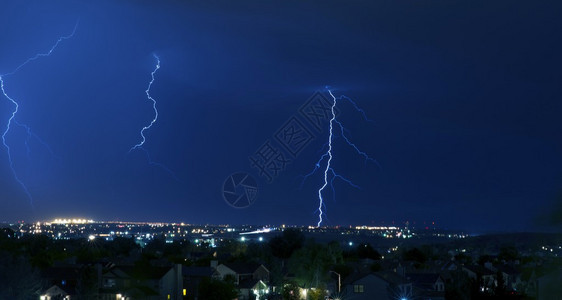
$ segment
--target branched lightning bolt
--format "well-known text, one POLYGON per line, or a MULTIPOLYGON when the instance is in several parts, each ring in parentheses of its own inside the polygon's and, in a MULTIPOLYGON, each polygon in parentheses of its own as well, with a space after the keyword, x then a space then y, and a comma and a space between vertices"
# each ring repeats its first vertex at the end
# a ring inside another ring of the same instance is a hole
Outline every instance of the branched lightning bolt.
POLYGON ((354 101, 350 98, 344 95, 343 95, 339 98, 345 100, 351 103, 357 111, 361 113, 365 121, 369 122, 373 122, 374 121, 369 118, 368 118, 364 110, 359 107, 356 103, 355 101, 354 101))
POLYGON ((161 168, 171 175, 176 181, 181 182, 174 172, 165 165, 161 163, 153 161, 151 157, 149 152, 143 147, 138 147, 137 149, 141 150, 145 153, 147 160, 150 165, 156 166, 161 168))
POLYGON ((15 108, 10 117, 8 121, 6 129, 2 136, 2 141, 4 146, 7 150, 8 160, 9 158, 9 164, 15 179, 20 185, 24 190, 29 199, 31 204, 33 203, 33 199, 27 187, 23 182, 18 176, 15 170, 11 154, 10 148, 6 141, 6 136, 10 129, 10 126, 16 115, 18 111, 19 107, 18 103, 13 99, 9 97, 5 91, 3 78, 4 77, 0 76, 0 87, 4 96, 14 104, 15 108))
POLYGON ((27 135, 25 142, 28 158, 30 160, 31 149, 29 144, 30 140, 32 137, 36 139, 40 144, 44 146, 53 158, 60 159, 55 154, 49 145, 31 130, 31 129, 28 125, 21 123, 14 119, 14 124, 18 126, 23 128, 26 131, 27 135))
POLYGON ((322 168, 322 164, 325 160, 327 165, 323 168, 324 180, 322 185, 318 191, 318 196, 319 202, 317 210, 319 214, 317 226, 320 227, 322 223, 326 208, 323 197, 323 192, 329 185, 331 188, 334 195, 336 193, 333 184, 335 179, 339 179, 345 182, 355 188, 360 188, 350 180, 339 174, 335 171, 331 165, 333 159, 332 144, 334 137, 334 126, 336 125, 340 127, 341 136, 347 144, 353 148, 360 156, 364 157, 365 161, 374 163, 380 167, 377 161, 361 150, 346 136, 344 126, 336 117, 335 109, 338 103, 338 99, 346 100, 350 102, 358 112, 360 112, 365 120, 369 122, 373 122, 366 115, 366 114, 352 99, 345 96, 335 97, 329 88, 328 91, 333 100, 331 107, 331 117, 329 123, 329 133, 328 142, 323 147, 324 149, 327 145, 327 150, 324 152, 316 163, 314 168, 311 172, 304 176, 301 186, 307 178, 315 174, 318 170, 322 168))
POLYGON ((34 56, 29 58, 12 71, 12 72, 0 75, 0 88, 3 94, 15 107, 9 119, 8 120, 6 128, 2 135, 2 142, 7 151, 9 164, 15 179, 24 190, 30 201, 31 205, 33 205, 33 199, 27 187, 17 174, 15 170, 14 164, 12 159, 11 150, 6 140, 6 137, 10 130, 12 122, 18 126, 22 127, 27 131, 28 136, 25 142, 28 154, 29 155, 30 150, 28 142, 31 136, 35 137, 52 152, 46 143, 40 139, 32 132, 30 127, 22 123, 16 121, 16 115, 19 110, 19 106, 18 102, 7 94, 4 85, 4 79, 8 76, 14 75, 16 73, 27 64, 41 57, 45 57, 50 56, 60 43, 65 40, 72 38, 75 33, 79 23, 79 21, 77 21, 71 34, 59 37, 55 44, 45 53, 39 53, 34 56))
POLYGON ((145 138, 144 132, 149 129, 157 122, 158 116, 157 103, 155 99, 150 95, 150 90, 155 80, 155 74, 160 68, 160 61, 159 57, 155 54, 153 55, 157 62, 155 69, 151 73, 151 79, 145 92, 148 99, 152 101, 152 105, 154 112, 154 117, 149 124, 145 126, 141 129, 140 134, 142 138, 140 142, 132 147, 129 151, 130 152, 137 149, 142 150, 145 154, 150 165, 158 166, 170 174, 175 180, 180 181, 176 176, 174 172, 165 165, 164 164, 153 161, 148 150, 143 147, 146 141, 146 136, 145 138))
POLYGON ((21 64, 13 71, 9 73, 2 75, 3 77, 15 74, 17 72, 23 67, 29 63, 41 57, 46 57, 51 55, 52 53, 62 41, 69 39, 73 37, 76 31, 79 24, 79 19, 76 23, 74 28, 71 34, 64 36, 60 37, 56 42, 47 52, 43 53, 39 53, 34 56, 30 58, 29 58, 21 64))
POLYGON ((150 129, 155 122, 157 121, 158 117, 158 111, 156 107, 156 100, 150 96, 150 90, 152 85, 155 80, 155 74, 160 68, 160 61, 159 57, 155 54, 153 55, 157 62, 157 63, 154 70, 152 71, 151 76, 151 80, 148 85, 147 89, 145 91, 146 94, 148 99, 153 102, 153 109, 155 114, 154 117, 150 123, 142 128, 140 132, 140 134, 142 138, 141 142, 132 147, 129 151, 130 152, 138 148, 142 147, 145 142, 146 142, 146 138, 144 134, 144 131, 150 129))

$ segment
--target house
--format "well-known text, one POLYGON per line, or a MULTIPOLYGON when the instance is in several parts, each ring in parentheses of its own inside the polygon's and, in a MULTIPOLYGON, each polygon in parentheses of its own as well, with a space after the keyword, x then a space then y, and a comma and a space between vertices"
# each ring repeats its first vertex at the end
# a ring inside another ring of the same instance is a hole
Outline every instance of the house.
POLYGON ((238 289, 240 294, 240 300, 250 299, 255 297, 260 298, 259 297, 269 293, 269 270, 261 264, 253 263, 242 263, 238 262, 234 263, 217 264, 216 262, 211 262, 211 266, 217 265, 215 268, 216 272, 215 277, 224 280, 228 280, 229 277, 232 278, 234 283, 238 289))
POLYGON ((110 269, 103 273, 102 278, 102 282, 101 286, 102 292, 109 291, 116 291, 127 289, 132 286, 132 278, 127 272, 128 268, 118 267, 112 266, 110 269))
POLYGON ((192 266, 182 266, 183 287, 182 296, 188 296, 196 300, 199 299, 199 286, 201 282, 204 278, 215 278, 219 276, 217 272, 214 268, 210 267, 192 266))
POLYGON ((434 300, 445 299, 445 282, 441 275, 437 273, 407 273, 405 277, 411 282, 414 288, 414 294, 416 299, 430 299, 434 300))
POLYGON ((100 299, 115 299, 121 297, 125 299, 138 299, 155 300, 166 299, 175 300, 183 298, 183 282, 181 265, 176 265, 169 267, 143 266, 141 269, 133 266, 114 266, 103 272, 101 280, 100 299))
POLYGON ((369 299, 394 300, 412 296, 412 284, 408 282, 405 278, 393 272, 380 272, 378 273, 359 273, 351 274, 344 282, 342 290, 342 298, 347 299, 365 300, 369 299))
POLYGON ((223 279, 229 275, 233 276, 235 285, 239 285, 241 281, 242 282, 248 279, 254 279, 261 280, 268 284, 269 280, 269 270, 261 264, 253 263, 241 263, 232 263, 220 264, 216 266, 216 270, 220 278, 223 279))
POLYGON ((536 300, 562 300, 562 268, 553 272, 547 274, 540 277, 536 280, 537 295, 536 300))
POLYGON ((264 281, 257 279, 248 279, 241 282, 238 286, 240 300, 247 299, 254 299, 258 300, 260 299, 264 299, 269 292, 269 287, 264 281))
POLYGON ((447 261, 447 262, 442 265, 441 264, 440 271, 447 272, 456 271, 459 267, 459 263, 458 263, 454 261, 447 261))
POLYGON ((487 291, 493 289, 496 283, 495 278, 495 273, 488 269, 479 265, 472 265, 468 266, 463 266, 462 269, 466 274, 467 272, 468 277, 479 282, 480 288, 482 292, 487 291))
POLYGON ((446 261, 432 269, 434 273, 439 273, 444 281, 444 282, 449 283, 453 281, 453 274, 459 270, 460 270, 462 264, 459 263, 455 261, 446 261))
POLYGON ((48 288, 44 290, 40 293, 46 300, 51 299, 59 299, 56 297, 63 297, 76 295, 76 290, 79 283, 81 271, 83 267, 82 265, 63 265, 59 266, 55 266, 48 268, 41 272, 41 276, 46 283, 48 288))
POLYGON ((440 274, 436 273, 406 273, 406 278, 416 287, 420 289, 431 291, 436 291, 445 292, 445 283, 443 279, 440 274))
POLYGON ((497 268, 502 274, 503 275, 505 284, 508 291, 516 291, 518 286, 522 285, 523 283, 521 277, 521 272, 512 266, 507 264, 505 265, 499 265, 497 268))
POLYGON ((58 286, 56 285, 52 285, 52 286, 41 293, 40 300, 44 300, 63 299, 67 299, 67 297, 70 297, 69 293, 58 286))

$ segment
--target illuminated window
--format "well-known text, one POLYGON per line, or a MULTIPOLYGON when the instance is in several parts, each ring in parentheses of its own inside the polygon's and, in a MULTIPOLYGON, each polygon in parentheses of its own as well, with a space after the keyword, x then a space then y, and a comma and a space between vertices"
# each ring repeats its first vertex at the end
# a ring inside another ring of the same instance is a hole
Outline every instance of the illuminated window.
POLYGON ((187 290, 185 289, 183 289, 183 296, 186 296, 187 292, 187 290))
POLYGON ((354 285, 354 292, 357 293, 363 293, 364 291, 364 285, 354 285))

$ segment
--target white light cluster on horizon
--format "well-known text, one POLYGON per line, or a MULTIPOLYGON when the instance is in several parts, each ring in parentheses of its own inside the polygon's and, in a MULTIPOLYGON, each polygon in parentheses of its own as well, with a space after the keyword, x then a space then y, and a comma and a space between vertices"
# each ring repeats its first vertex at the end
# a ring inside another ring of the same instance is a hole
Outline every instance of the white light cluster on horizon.
POLYGON ((361 230, 397 230, 400 228, 392 226, 388 227, 384 226, 376 226, 372 227, 366 226, 356 226, 356 228, 354 229, 361 230))
POLYGON ((240 233, 240 235, 257 234, 264 233, 268 233, 272 231, 274 229, 270 228, 262 228, 264 229, 254 230, 256 231, 244 232, 240 233))
POLYGON ((94 223, 94 221, 93 220, 79 219, 56 219, 51 223, 56 224, 85 224, 94 223))

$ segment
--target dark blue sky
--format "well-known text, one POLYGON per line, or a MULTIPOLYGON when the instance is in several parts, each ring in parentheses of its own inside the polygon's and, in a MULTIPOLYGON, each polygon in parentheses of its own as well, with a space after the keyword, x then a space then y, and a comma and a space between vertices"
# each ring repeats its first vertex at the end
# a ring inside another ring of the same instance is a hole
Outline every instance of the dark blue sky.
MULTIPOLYGON (((181 221, 192 223, 317 224, 317 189, 322 183, 322 174, 310 178, 301 188, 299 176, 311 171, 327 138, 327 127, 269 184, 247 159, 275 133, 315 91, 331 85, 334 94, 352 97, 374 122, 367 122, 345 101, 338 105, 340 120, 349 128, 348 136, 381 165, 367 164, 335 138, 333 165, 341 174, 353 180, 361 190, 336 181, 336 197, 326 191, 327 225, 434 221, 442 227, 473 230, 536 230, 537 219, 557 204, 556 195, 562 191, 562 34, 561 4, 556 2, 502 1, 171 1, 9 1, 0 8, 0 74, 7 74, 28 58, 47 51, 59 37, 70 33, 79 19, 75 37, 61 42, 51 56, 39 58, 20 69, 16 74, 3 78, 6 92, 21 104, 16 120, 30 126, 35 134, 49 145, 54 155, 35 138, 28 139, 29 156, 26 149, 27 134, 15 125, 5 138, 11 147, 15 170, 33 196, 33 206, 13 176, 5 147, 0 153, 0 220, 45 220, 57 217, 82 217, 105 220, 181 221), (258 180, 259 194, 254 204, 244 209, 231 208, 222 197, 222 183, 232 172, 248 172, 258 180), (176 178, 158 166, 150 165, 142 151, 127 152, 140 140, 139 130, 151 121, 154 113, 145 93, 155 62, 153 53, 162 60, 150 93, 158 102, 159 120, 145 134, 152 159, 171 168, 176 178)), ((0 121, 4 130, 14 106, 4 96, 0 100, 0 121)))

